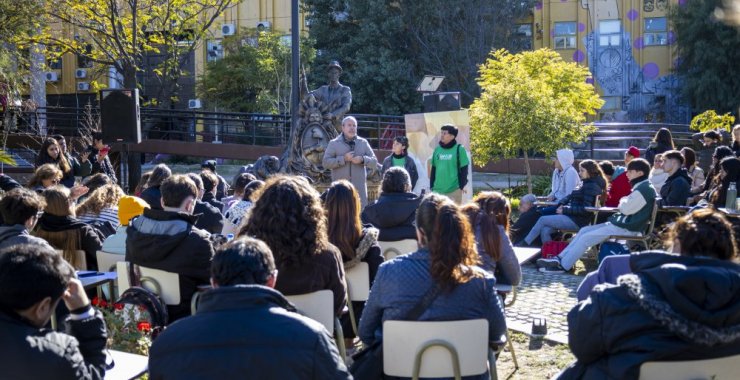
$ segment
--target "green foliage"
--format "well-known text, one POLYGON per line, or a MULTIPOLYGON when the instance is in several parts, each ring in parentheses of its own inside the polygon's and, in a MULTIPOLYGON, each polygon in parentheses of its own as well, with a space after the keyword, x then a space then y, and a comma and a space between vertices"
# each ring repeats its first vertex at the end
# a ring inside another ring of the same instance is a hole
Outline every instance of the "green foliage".
POLYGON ((28 50, 30 38, 40 26, 41 5, 39 0, 28 0, 24 1, 12 0, 0 0, 0 94, 17 93, 19 86, 22 82, 22 76, 27 73, 28 50))
MULTIPOLYGON (((291 47, 282 40, 280 33, 269 31, 258 32, 254 29, 243 29, 238 33, 223 40, 225 56, 221 59, 208 63, 205 74, 198 79, 197 92, 210 106, 225 110, 239 112, 274 113, 289 112, 291 84, 291 47)), ((301 63, 310 64, 316 53, 306 38, 301 40, 301 63)))
POLYGON ((707 132, 713 130, 725 130, 729 132, 731 129, 736 118, 728 113, 722 115, 718 115, 715 110, 708 110, 696 116, 691 120, 690 129, 702 132, 707 132))
POLYGON ((678 60, 675 70, 682 80, 682 92, 693 108, 697 110, 714 109, 721 113, 730 112, 737 112, 740 104, 740 46, 740 31, 715 19, 714 14, 715 10, 722 5, 722 0, 708 0, 706 1, 686 1, 684 5, 671 7, 669 15, 676 38, 678 60))
POLYGON ((478 64, 484 61, 492 46, 506 47, 510 44, 514 21, 525 15, 533 5, 533 0, 519 2, 506 0, 461 0, 457 1, 435 0, 422 1, 410 0, 381 1, 367 0, 304 0, 304 7, 311 25, 310 34, 319 53, 312 70, 311 85, 315 88, 326 83, 325 68, 329 60, 339 60, 345 71, 340 81, 352 88, 353 96, 352 112, 361 113, 402 114, 421 111, 421 95, 415 90, 424 75, 442 75, 446 77, 440 91, 461 91, 463 106, 467 106, 480 91, 474 79, 478 64))

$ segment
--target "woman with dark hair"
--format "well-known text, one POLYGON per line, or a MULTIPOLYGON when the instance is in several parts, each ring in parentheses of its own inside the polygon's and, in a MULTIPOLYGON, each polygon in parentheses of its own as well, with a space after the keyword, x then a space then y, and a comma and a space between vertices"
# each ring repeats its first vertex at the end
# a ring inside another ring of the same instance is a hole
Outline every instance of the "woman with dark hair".
POLYGON ((244 200, 245 187, 252 182, 258 180, 255 176, 249 173, 238 173, 233 179, 231 189, 233 189, 233 194, 222 198, 221 201, 223 204, 223 209, 219 211, 224 213, 236 204, 244 200))
POLYGON ((361 220, 379 229, 378 241, 398 241, 408 239, 416 239, 416 235, 414 223, 417 208, 421 200, 419 196, 413 193, 408 172, 402 167, 393 167, 384 171, 380 196, 375 202, 366 206, 361 215, 361 220))
POLYGON ((333 291, 336 315, 340 315, 346 303, 346 288, 344 282, 344 272, 340 251, 328 241, 327 230, 327 219, 318 193, 304 177, 277 175, 269 178, 264 187, 253 196, 257 199, 252 208, 247 220, 242 223, 238 236, 247 235, 264 241, 273 251, 279 274, 275 288, 285 295, 299 295, 326 289, 333 291))
POLYGON ((586 211, 585 207, 593 207, 599 197, 605 197, 608 182, 600 166, 593 160, 584 160, 579 163, 579 175, 582 181, 581 185, 559 202, 555 215, 545 215, 540 218, 523 241, 530 246, 539 236, 543 244, 548 241, 552 240, 551 235, 555 230, 577 230, 593 222, 593 213, 586 211))
POLYGON ((684 167, 686 168, 688 176, 692 179, 691 188, 691 194, 697 194, 701 192, 703 188, 705 180, 705 174, 703 170, 697 165, 696 158, 696 154, 693 149, 688 147, 683 147, 680 152, 684 157, 684 167))
POLYGON ((720 170, 718 186, 716 187, 708 197, 711 204, 716 208, 721 208, 725 207, 727 198, 727 191, 731 183, 735 183, 736 189, 740 188, 740 160, 736 157, 725 157, 720 163, 720 170))
POLYGON ((730 146, 735 155, 735 156, 740 158, 740 124, 736 124, 732 130, 732 141, 730 146))
MULTIPOLYGON (((224 225, 221 234, 225 236, 236 233, 245 217, 256 199, 253 195, 266 184, 260 180, 253 180, 246 185, 240 193, 242 197, 240 201, 235 204, 224 213, 224 225)), ((246 173, 243 175, 252 175, 246 173)))
POLYGON ((726 218, 720 213, 710 209, 700 209, 680 218, 671 226, 666 242, 671 252, 646 252, 625 256, 633 273, 620 276, 615 283, 595 287, 586 300, 582 301, 569 312, 568 317, 570 347, 577 360, 557 378, 562 379, 638 379, 642 363, 654 361, 697 360, 740 355, 740 267, 737 263, 738 255, 737 238, 726 218))
POLYGON ((35 162, 35 167, 37 168, 45 164, 55 164, 62 172, 61 184, 69 188, 73 187, 75 181, 73 168, 71 163, 67 159, 57 141, 52 138, 46 138, 43 142, 40 150, 35 162))
POLYGON ((402 167, 407 171, 411 179, 411 190, 415 188, 418 178, 418 174, 415 160, 408 153, 409 142, 407 136, 396 136, 392 146, 392 154, 385 158, 382 165, 382 170, 383 174, 392 167, 402 167))
MULTIPOLYGON (((368 263, 369 275, 369 285, 372 286, 378 267, 384 261, 378 241, 379 230, 371 226, 363 226, 360 219, 360 211, 361 205, 359 195, 352 184, 346 180, 340 180, 332 183, 327 191, 324 203, 327 216, 329 241, 340 250, 345 271, 354 267, 360 262, 368 263)), ((352 347, 352 341, 355 337, 348 314, 343 314, 341 321, 346 340, 346 347, 352 347)), ((364 302, 351 302, 355 316, 361 316, 364 308, 364 302)))
POLYGON ((160 185, 173 174, 170 169, 166 164, 158 164, 153 168, 152 173, 147 182, 146 189, 142 191, 140 198, 147 202, 151 207, 153 209, 162 210, 160 185))
POLYGON ((660 128, 656 133, 653 139, 646 150, 644 159, 647 159, 651 166, 652 164, 653 166, 655 157, 657 154, 661 154, 667 151, 672 150, 676 150, 672 139, 672 135, 669 129, 665 128, 660 128))
POLYGON ((721 180, 720 176, 721 168, 720 163, 724 158, 733 156, 731 149, 726 146, 718 146, 715 150, 712 159, 712 165, 708 171, 702 191, 693 197, 693 203, 707 201, 707 202, 711 201, 710 195, 716 192, 717 188, 721 185, 721 180))
POLYGON ((511 206, 508 199, 499 192, 480 192, 473 201, 462 208, 473 228, 476 239, 477 250, 481 260, 481 267, 495 276, 497 283, 518 286, 522 277, 521 267, 515 254, 512 243, 509 238, 509 219, 511 211, 511 206))
MULTIPOLYGON (((478 259, 473 232, 465 216, 448 197, 432 193, 423 198, 417 213, 417 233, 419 250, 384 263, 380 266, 362 316, 359 328, 360 337, 365 346, 383 338, 382 323, 387 320, 403 320, 422 298, 431 296, 433 300, 417 320, 423 321, 439 321, 462 320, 483 318, 488 320, 488 336, 490 342, 500 342, 506 331, 506 324, 500 300, 496 293, 494 277, 477 266, 478 259)), ((490 376, 486 374, 470 377, 472 379, 486 379, 490 376)))
POLYGON ((47 241, 51 246, 62 251, 65 259, 79 270, 98 270, 96 252, 102 248, 101 239, 104 239, 95 228, 75 218, 72 195, 68 188, 61 186, 55 186, 44 190, 43 195, 46 202, 46 206, 42 215, 39 219, 33 234, 47 241), (75 254, 77 250, 85 251, 86 268, 83 267, 75 254))
POLYGON ((143 173, 141 177, 134 190, 134 196, 139 197, 141 196, 141 194, 146 188, 148 180, 151 177, 152 171, 148 171, 144 173, 143 173))

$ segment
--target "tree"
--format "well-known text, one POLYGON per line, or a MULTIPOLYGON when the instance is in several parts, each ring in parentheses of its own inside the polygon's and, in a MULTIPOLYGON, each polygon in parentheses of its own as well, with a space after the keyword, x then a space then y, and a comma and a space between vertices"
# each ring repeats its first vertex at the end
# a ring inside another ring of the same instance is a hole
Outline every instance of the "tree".
POLYGON ((713 109, 720 113, 732 112, 737 114, 740 103, 740 34, 736 28, 724 24, 716 19, 714 15, 715 10, 722 5, 722 0, 708 0, 706 1, 686 1, 683 5, 672 7, 669 16, 675 32, 678 57, 675 71, 683 81, 682 92, 694 110, 713 109))
POLYGON ((59 47, 61 53, 70 52, 86 58, 98 64, 101 71, 106 72, 111 65, 123 76, 123 86, 127 88, 137 87, 137 76, 143 69, 143 57, 147 54, 164 54, 161 63, 153 70, 161 89, 157 99, 166 108, 176 96, 177 82, 196 47, 226 8, 236 4, 236 0, 46 0, 46 9, 49 19, 49 25, 62 23, 73 28, 73 33, 47 31, 42 40, 46 45, 59 47))
POLYGON ((603 103, 592 84, 585 82, 591 75, 588 69, 573 63, 566 63, 557 52, 547 49, 512 54, 503 49, 493 52, 480 69, 478 83, 481 87, 481 94, 470 107, 471 147, 474 163, 481 166, 493 159, 516 157, 520 150, 524 152, 528 191, 532 192, 532 179, 528 151, 540 152, 548 156, 572 143, 580 143, 596 130, 592 124, 584 124, 587 115, 594 115, 603 103))
POLYGON ((690 123, 690 129, 700 131, 698 132, 719 131, 723 130, 730 132, 736 118, 728 113, 719 116, 714 110, 708 110, 695 116, 690 123))
POLYGON ((326 64, 331 60, 339 60, 344 68, 342 82, 353 88, 353 112, 392 114, 402 114, 421 111, 421 95, 414 90, 423 76, 432 74, 445 76, 444 89, 461 92, 463 106, 468 105, 480 90, 473 79, 479 66, 493 47, 508 47, 515 20, 525 15, 531 8, 533 1, 487 0, 471 0, 449 1, 439 0, 419 1, 405 0, 385 1, 363 0, 304 0, 304 7, 311 25, 310 35, 315 42, 318 56, 313 68, 312 83, 314 87, 323 84, 326 64))
MULTIPOLYGON (((198 80, 197 89, 198 95, 211 105, 230 111, 268 113, 290 113, 289 105, 291 90, 291 49, 279 32, 267 31, 259 32, 255 29, 243 29, 235 35, 223 39, 224 58, 207 63, 205 74, 198 80)), ((310 64, 315 56, 315 52, 306 38, 301 39, 301 64, 310 64)))
POLYGON ((21 1, 11 0, 0 0, 0 88, 0 95, 7 96, 11 93, 19 93, 18 89, 22 84, 24 75, 28 73, 28 51, 30 38, 40 26, 41 7, 38 0, 21 1))

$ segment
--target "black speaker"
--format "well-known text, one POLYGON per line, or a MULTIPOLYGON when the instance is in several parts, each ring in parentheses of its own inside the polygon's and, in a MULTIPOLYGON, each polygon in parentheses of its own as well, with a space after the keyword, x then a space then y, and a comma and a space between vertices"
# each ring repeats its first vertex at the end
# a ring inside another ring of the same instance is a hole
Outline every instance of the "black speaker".
POLYGON ((427 94, 423 96, 424 110, 426 112, 436 112, 460 110, 461 109, 460 96, 460 92, 439 92, 437 93, 427 94))
POLYGON ((101 128, 104 143, 141 143, 141 132, 138 93, 138 89, 105 89, 100 91, 100 102, 101 128))

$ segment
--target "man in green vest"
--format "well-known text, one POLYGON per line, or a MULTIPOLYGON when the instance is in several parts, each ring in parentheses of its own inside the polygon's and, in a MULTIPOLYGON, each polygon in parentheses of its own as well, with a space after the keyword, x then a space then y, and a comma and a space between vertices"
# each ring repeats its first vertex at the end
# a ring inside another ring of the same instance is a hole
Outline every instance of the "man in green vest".
POLYGON ((468 181, 468 170, 469 160, 465 148, 458 144, 456 140, 459 130, 453 125, 447 124, 441 127, 441 132, 439 146, 435 148, 431 159, 430 182, 431 191, 447 196, 458 204, 462 204, 462 194, 466 192, 465 187, 468 181))

